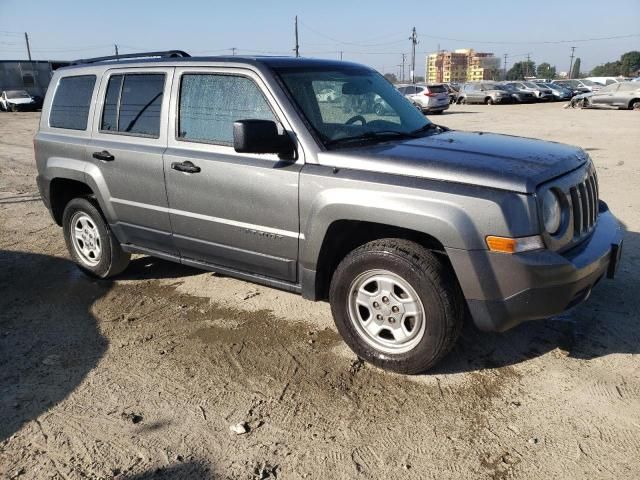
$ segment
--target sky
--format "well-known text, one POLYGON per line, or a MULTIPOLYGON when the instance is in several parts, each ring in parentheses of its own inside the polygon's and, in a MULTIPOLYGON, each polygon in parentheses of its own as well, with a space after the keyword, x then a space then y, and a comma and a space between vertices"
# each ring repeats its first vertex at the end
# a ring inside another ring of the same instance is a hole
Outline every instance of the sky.
POLYGON ((33 59, 67 60, 114 54, 114 44, 118 44, 120 53, 174 49, 182 49, 193 55, 212 55, 231 54, 234 47, 237 54, 292 55, 294 46, 294 17, 298 14, 300 52, 302 56, 345 59, 369 65, 383 72, 400 74, 402 53, 406 53, 407 77, 411 56, 410 30, 416 26, 419 42, 416 48, 416 75, 424 75, 426 55, 439 49, 471 48, 494 53, 501 58, 508 53, 508 67, 530 55, 535 63, 549 62, 560 71, 568 70, 572 45, 576 47, 575 56, 581 58, 582 70, 587 71, 599 64, 618 59, 623 52, 640 49, 640 0, 578 0, 513 2, 504 0, 439 2, 344 1, 328 0, 311 2, 287 0, 271 1, 242 1, 186 0, 166 2, 159 0, 112 0, 99 2, 87 0, 0 0, 0 59, 27 59, 24 34, 28 31, 33 59), (605 37, 626 37, 601 40, 605 37))

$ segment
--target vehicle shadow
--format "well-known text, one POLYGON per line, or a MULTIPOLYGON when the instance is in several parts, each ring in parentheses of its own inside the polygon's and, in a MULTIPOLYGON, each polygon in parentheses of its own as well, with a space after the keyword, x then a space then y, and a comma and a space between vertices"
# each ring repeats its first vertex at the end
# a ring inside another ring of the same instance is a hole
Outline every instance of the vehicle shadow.
POLYGON ((93 303, 107 293, 112 285, 110 281, 94 281, 85 276, 68 260, 46 255, 0 250, 0 441, 7 439, 28 422, 35 420, 43 413, 72 393, 95 366, 107 349, 107 342, 98 329, 96 320, 90 310, 93 303))
POLYGON ((636 273, 640 263, 640 234, 628 231, 625 235, 622 261, 614 280, 604 279, 595 287, 589 299, 584 303, 556 317, 546 320, 526 322, 506 332, 500 333, 481 332, 469 321, 457 346, 430 374, 463 372, 508 366, 538 357, 557 348, 561 354, 573 358, 588 360, 616 353, 640 354, 640 331, 638 324, 640 313, 640 278, 636 273))
POLYGON ((144 280, 167 279, 186 277, 203 273, 203 270, 198 269, 178 263, 149 256, 141 256, 136 258, 132 259, 127 269, 116 277, 116 280, 144 280))

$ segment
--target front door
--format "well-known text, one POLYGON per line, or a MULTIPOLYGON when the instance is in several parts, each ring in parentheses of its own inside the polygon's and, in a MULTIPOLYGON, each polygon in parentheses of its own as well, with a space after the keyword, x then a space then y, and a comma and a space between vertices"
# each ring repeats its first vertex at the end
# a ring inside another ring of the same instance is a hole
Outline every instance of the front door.
POLYGON ((271 94, 258 76, 246 69, 178 68, 175 74, 172 97, 170 134, 164 160, 169 210, 175 243, 183 259, 196 261, 292 282, 298 280, 296 271, 299 233, 298 192, 299 174, 304 159, 284 160, 275 155, 239 154, 233 149, 233 121, 245 119, 263 119, 275 121, 282 129, 291 130, 271 94))

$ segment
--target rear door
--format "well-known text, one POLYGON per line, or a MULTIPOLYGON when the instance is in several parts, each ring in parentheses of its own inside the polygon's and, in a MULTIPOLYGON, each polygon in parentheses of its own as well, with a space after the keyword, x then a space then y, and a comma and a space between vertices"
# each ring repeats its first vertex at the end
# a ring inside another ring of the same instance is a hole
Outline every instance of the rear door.
POLYGON ((162 156, 167 144, 168 93, 171 85, 173 68, 151 68, 108 69, 101 81, 90 141, 87 150, 88 165, 86 173, 93 181, 100 184, 100 190, 107 193, 105 200, 112 213, 112 227, 121 242, 171 254, 177 253, 172 244, 162 156))
POLYGON ((293 282, 297 279, 297 261, 299 232, 298 191, 299 173, 303 163, 302 155, 296 160, 284 160, 273 154, 239 154, 233 148, 233 122, 242 119, 260 119, 273 120, 285 130, 291 131, 290 125, 268 89, 257 74, 246 68, 176 68, 172 93, 170 134, 164 160, 168 198, 175 243, 184 261, 229 267, 235 270, 293 282), (179 171, 184 164, 196 167, 194 173, 179 171))

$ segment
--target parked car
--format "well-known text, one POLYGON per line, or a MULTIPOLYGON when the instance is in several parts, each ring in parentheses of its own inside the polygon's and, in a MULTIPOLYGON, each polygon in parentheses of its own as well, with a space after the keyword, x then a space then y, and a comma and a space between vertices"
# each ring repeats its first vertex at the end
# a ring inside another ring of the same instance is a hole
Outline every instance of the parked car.
POLYGON ((601 106, 616 107, 621 109, 640 110, 640 84, 633 82, 625 82, 623 83, 613 83, 601 89, 585 99, 585 106, 601 106))
POLYGON ((571 99, 574 95, 573 91, 566 88, 560 85, 549 83, 535 82, 536 84, 549 89, 552 93, 554 100, 559 101, 567 101, 571 99))
POLYGON ((449 103, 451 104, 456 103, 457 98, 459 93, 459 85, 455 85, 450 83, 444 83, 445 88, 446 88, 449 95, 449 103))
POLYGON ((614 276, 620 260, 623 229, 599 195, 595 166, 583 148, 492 133, 454 131, 430 122, 375 69, 337 60, 272 57, 190 58, 185 52, 136 54, 90 60, 54 72, 34 141, 38 189, 55 222, 60 225, 71 257, 85 273, 103 280, 126 270, 132 252, 145 254, 302 294, 308 300, 329 300, 338 331, 358 356, 383 368, 412 374, 434 366, 454 345, 468 314, 480 329, 502 332, 524 321, 553 316, 587 299, 601 278, 614 276), (333 104, 318 101, 314 86, 328 83, 344 96, 380 96, 393 112, 384 116, 346 113, 333 104))
POLYGON ((513 99, 511 93, 497 86, 496 82, 470 82, 463 85, 458 96, 457 103, 462 104, 468 104, 476 103, 492 105, 496 104, 513 103, 513 99))
POLYGON ((334 90, 327 88, 325 88, 320 91, 316 96, 319 102, 334 102, 338 100, 339 99, 339 95, 334 90))
POLYGON ((504 90, 508 92, 511 96, 514 102, 519 103, 533 103, 537 101, 537 97, 532 92, 526 91, 521 90, 507 83, 501 83, 497 84, 495 88, 504 90))
POLYGON ((586 80, 593 81, 591 82, 597 83, 604 86, 609 85, 615 83, 619 83, 627 80, 623 77, 619 77, 603 76, 601 77, 586 77, 586 80))
POLYGON ((577 80, 579 79, 570 79, 566 80, 554 80, 550 83, 556 84, 567 87, 580 92, 581 93, 594 92, 599 90, 603 86, 599 84, 585 79, 577 80))
POLYGON ((33 111, 38 107, 37 100, 24 90, 6 90, 1 93, 0 98, 0 110, 13 112, 20 111, 33 111))
POLYGON ((523 92, 527 92, 531 93, 535 96, 538 101, 548 101, 554 99, 553 91, 546 87, 540 85, 533 82, 525 81, 514 81, 507 84, 514 87, 523 92))
POLYGON ((431 113, 440 114, 449 108, 449 92, 443 84, 419 84, 411 85, 401 84, 397 86, 398 91, 402 94, 424 113, 431 113))

